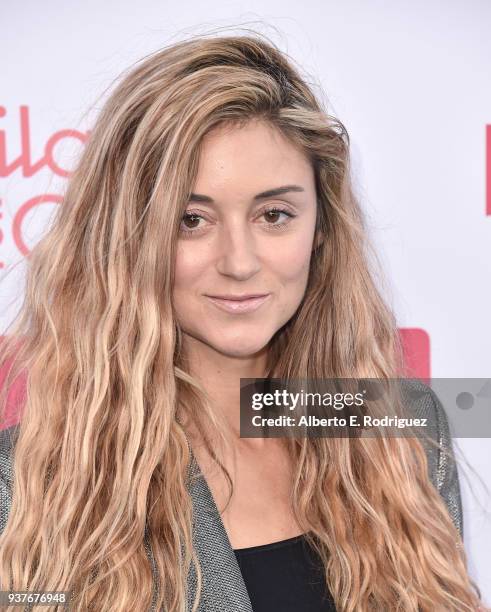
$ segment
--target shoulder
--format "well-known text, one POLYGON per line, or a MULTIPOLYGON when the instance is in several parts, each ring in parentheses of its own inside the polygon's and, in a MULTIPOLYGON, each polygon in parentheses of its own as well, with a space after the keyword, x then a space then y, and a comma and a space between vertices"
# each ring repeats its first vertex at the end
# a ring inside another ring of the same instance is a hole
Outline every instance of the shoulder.
POLYGON ((12 454, 18 434, 19 425, 15 425, 0 431, 0 533, 3 531, 9 514, 11 502, 11 493, 13 477, 12 460, 12 454))
POLYGON ((427 385, 416 379, 407 379, 403 381, 402 388, 408 409, 415 418, 427 418, 426 431, 429 441, 424 438, 420 439, 427 454, 429 476, 432 483, 443 498, 450 515, 460 534, 463 535, 463 524, 462 509, 457 464, 454 453, 447 415, 441 402, 433 390, 427 385))

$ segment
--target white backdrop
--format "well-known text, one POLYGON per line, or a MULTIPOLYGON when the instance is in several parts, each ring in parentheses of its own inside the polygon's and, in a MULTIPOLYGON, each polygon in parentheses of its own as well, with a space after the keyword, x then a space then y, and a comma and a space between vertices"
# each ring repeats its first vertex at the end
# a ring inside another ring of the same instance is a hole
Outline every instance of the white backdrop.
MULTIPOLYGON (((486 163, 491 192, 491 134, 486 162, 486 124, 491 124, 491 80, 489 76, 491 9, 490 0, 360 1, 350 0, 303 2, 276 0, 219 1, 174 3, 146 0, 86 1, 77 5, 56 0, 44 2, 4 0, 0 9, 2 32, 0 39, 0 224, 1 310, 0 333, 7 327, 22 298, 24 256, 46 229, 66 181, 66 175, 83 145, 81 141, 102 103, 99 97, 119 73, 148 52, 187 36, 223 26, 229 34, 235 26, 251 27, 266 34, 290 54, 322 89, 330 112, 341 119, 350 133, 358 193, 368 217, 373 238, 390 282, 389 298, 397 312, 399 327, 422 328, 430 337, 432 377, 491 377, 490 346, 491 281, 491 194, 486 192, 486 163), (31 199, 44 195, 43 204, 31 199)), ((491 565, 487 556, 491 546, 489 439, 458 439, 456 443, 459 458, 464 508, 465 543, 471 570, 489 605, 491 601, 491 565)))

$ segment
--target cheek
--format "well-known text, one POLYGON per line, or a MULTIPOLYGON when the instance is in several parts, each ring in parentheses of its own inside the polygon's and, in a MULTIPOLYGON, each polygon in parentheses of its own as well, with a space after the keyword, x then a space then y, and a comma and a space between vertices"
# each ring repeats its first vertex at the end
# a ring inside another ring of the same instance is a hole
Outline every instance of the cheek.
POLYGON ((280 250, 271 262, 270 267, 274 272, 278 288, 277 305, 278 324, 284 324, 292 317, 297 310, 304 296, 308 280, 310 266, 311 246, 307 240, 303 242, 297 242, 284 249, 280 250))
POLYGON ((271 258, 271 266, 275 271, 277 277, 281 285, 286 287, 294 285, 300 287, 304 287, 309 272, 311 253, 311 244, 308 240, 302 241, 295 240, 284 248, 275 250, 271 258))
POLYGON ((190 318, 194 318, 200 314, 196 312, 196 301, 193 296, 199 293, 200 281, 202 279, 206 266, 203 266, 203 259, 188 251, 184 252, 177 252, 175 266, 172 299, 178 321, 181 325, 185 325, 190 318))
POLYGON ((174 280, 174 288, 176 292, 187 291, 191 291, 202 276, 208 265, 206 254, 202 249, 193 249, 188 245, 177 246, 174 280))

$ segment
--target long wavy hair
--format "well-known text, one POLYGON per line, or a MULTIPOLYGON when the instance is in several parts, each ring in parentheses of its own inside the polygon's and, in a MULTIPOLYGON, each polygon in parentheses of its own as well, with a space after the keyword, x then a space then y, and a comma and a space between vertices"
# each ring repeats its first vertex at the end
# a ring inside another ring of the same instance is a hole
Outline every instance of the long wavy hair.
MULTIPOLYGON (((182 337, 172 299, 177 233, 195 179, 202 138, 216 125, 240 126, 253 119, 265 120, 305 151, 315 170, 319 227, 326 239, 313 253, 306 294, 295 316, 270 340, 269 373, 279 378, 394 377, 401 373, 401 349, 395 318, 377 290, 365 222, 351 184, 349 137, 343 124, 328 113, 291 59, 261 34, 199 36, 174 44, 144 58, 123 75, 101 110, 50 229, 29 255, 25 302, 2 348, 2 363, 10 363, 8 381, 26 373, 27 391, 15 447, 12 507, 0 543, 1 589, 74 590, 73 611, 149 609, 152 598, 152 569, 144 547, 144 535, 148 534, 161 584, 156 605, 172 612, 186 611, 187 576, 192 566, 202 575, 192 542, 192 507, 188 486, 188 472, 192 455, 183 422, 191 417, 206 434, 209 453, 219 462, 215 442, 227 438, 200 383, 191 376, 182 353, 182 337)), ((303 438, 290 445, 294 469, 291 500, 296 517, 322 556, 326 580, 339 611, 474 611, 479 604, 478 590, 468 575, 462 543, 443 502, 428 476, 426 455, 418 438, 303 438)))

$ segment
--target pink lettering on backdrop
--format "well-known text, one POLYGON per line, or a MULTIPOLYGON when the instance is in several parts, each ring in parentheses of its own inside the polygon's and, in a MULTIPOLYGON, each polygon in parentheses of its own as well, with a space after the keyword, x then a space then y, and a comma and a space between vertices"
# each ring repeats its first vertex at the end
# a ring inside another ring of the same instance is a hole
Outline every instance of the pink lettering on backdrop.
POLYGON ((12 230, 14 242, 19 250, 23 255, 27 256, 30 252, 22 237, 22 224, 27 214, 35 207, 41 204, 48 203, 52 203, 61 204, 63 199, 61 195, 55 194, 46 194, 34 197, 24 203, 17 211, 14 218, 12 230))
MULTIPOLYGON (((7 138, 4 130, 0 130, 0 178, 7 177, 21 167, 23 177, 31 177, 42 168, 46 166, 56 175, 66 178, 70 176, 70 172, 64 168, 60 167, 54 158, 54 150, 56 145, 63 140, 69 138, 73 138, 79 140, 82 144, 86 143, 90 132, 84 133, 77 130, 70 129, 66 129, 55 132, 47 141, 44 148, 44 155, 38 160, 33 162, 31 155, 31 146, 29 112, 28 106, 22 105, 19 110, 20 112, 20 135, 21 153, 16 159, 9 161, 7 149, 7 138)), ((5 116, 7 112, 5 108, 0 105, 0 117, 5 116)))

